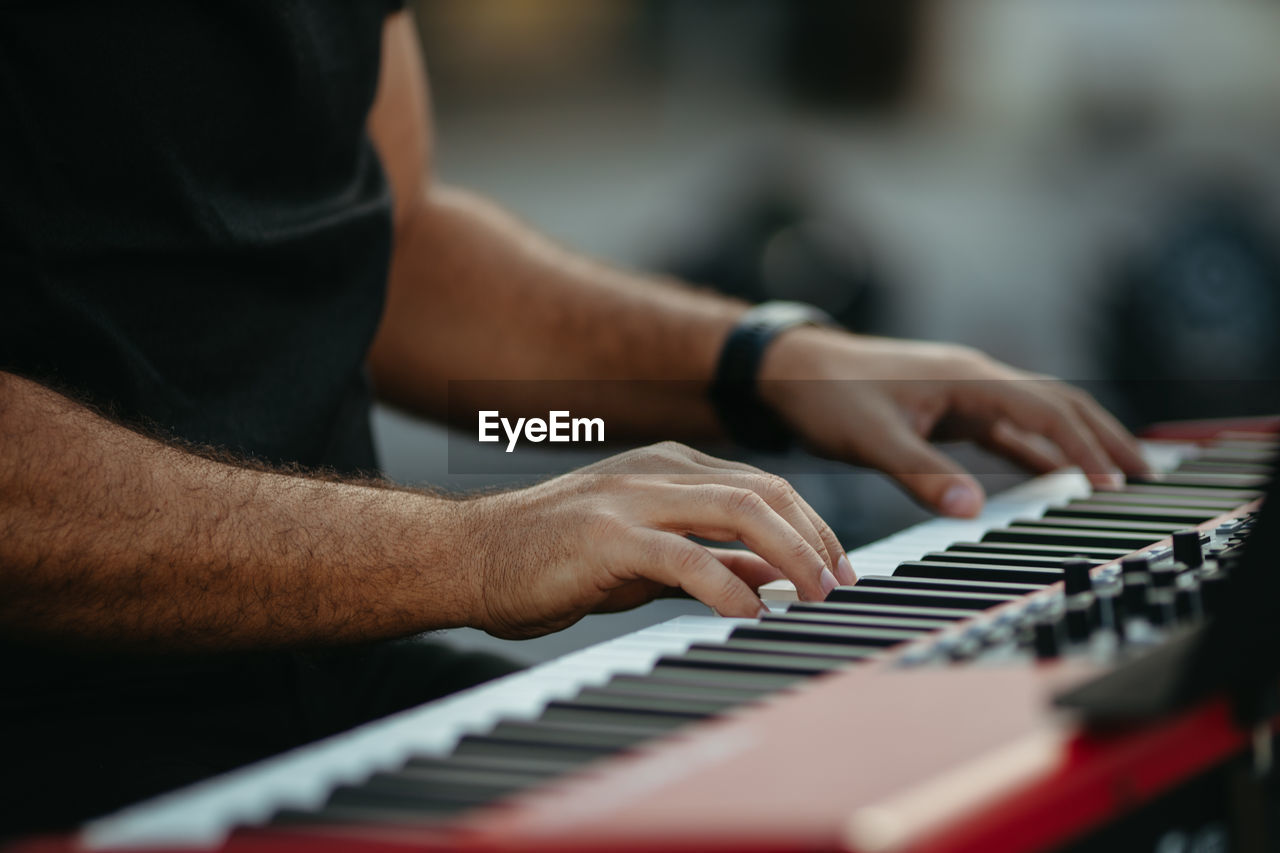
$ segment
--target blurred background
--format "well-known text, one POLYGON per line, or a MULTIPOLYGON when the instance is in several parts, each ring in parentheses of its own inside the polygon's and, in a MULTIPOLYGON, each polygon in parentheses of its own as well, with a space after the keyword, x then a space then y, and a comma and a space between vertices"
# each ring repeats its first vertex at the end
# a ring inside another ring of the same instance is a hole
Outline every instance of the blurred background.
MULTIPOLYGON (((797 298, 822 306, 855 331, 968 343, 1014 365, 1084 383, 1135 428, 1159 419, 1274 412, 1280 353, 1280 5, 1276 0, 895 0, 418 0, 414 2, 429 72, 436 126, 435 163, 439 179, 486 194, 565 245, 625 267, 674 274, 748 299, 797 298)), ((852 549, 926 517, 881 476, 830 464, 790 478, 852 549)), ((452 488, 500 485, 503 477, 465 474, 449 464, 447 433, 384 410, 376 414, 375 431, 387 472, 396 480, 452 488)), ((662 601, 623 615, 590 617, 567 632, 539 640, 508 644, 471 631, 452 632, 457 640, 536 661, 682 613, 707 613, 693 601, 662 601)), ((993 492, 1016 483, 1020 474, 962 447, 956 451, 993 492)), ((568 470, 592 457, 549 455, 546 470, 568 470)), ((777 460, 743 457, 766 468, 777 460)))

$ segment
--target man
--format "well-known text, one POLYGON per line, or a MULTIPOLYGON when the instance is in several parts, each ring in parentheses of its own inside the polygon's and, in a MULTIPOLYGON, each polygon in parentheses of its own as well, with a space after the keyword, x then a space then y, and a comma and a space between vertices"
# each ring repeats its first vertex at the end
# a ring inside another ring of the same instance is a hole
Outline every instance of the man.
MULTIPOLYGON (((367 419, 372 394, 422 416, 445 416, 450 379, 675 379, 589 406, 614 431, 656 439, 716 437, 723 428, 706 392, 745 305, 603 268, 550 245, 479 198, 434 184, 424 75, 410 16, 363 0, 220 0, 116 9, 109 4, 13 4, 0 11, 1 112, 15 121, 0 142, 0 287, 0 629, 10 662, 5 700, 5 811, 12 831, 62 826, 508 670, 500 660, 392 640, 464 624, 512 638, 564 628, 586 613, 632 607, 677 586, 728 616, 756 616, 758 583, 785 576, 810 600, 856 578, 831 530, 782 479, 668 443, 633 451, 533 487, 460 501, 377 481, 367 419), (750 553, 707 549, 689 538, 745 542, 750 553)), ((1130 436, 1081 392, 1039 381, 963 348, 856 337, 823 327, 780 324, 747 341, 746 396, 737 412, 768 408, 817 453, 884 469, 924 504, 951 515, 974 515, 983 500, 976 482, 926 443, 939 435, 974 438, 1038 470, 1075 462, 1100 486, 1144 469, 1130 436)), ((485 406, 513 416, 547 411, 528 385, 507 382, 485 406)))

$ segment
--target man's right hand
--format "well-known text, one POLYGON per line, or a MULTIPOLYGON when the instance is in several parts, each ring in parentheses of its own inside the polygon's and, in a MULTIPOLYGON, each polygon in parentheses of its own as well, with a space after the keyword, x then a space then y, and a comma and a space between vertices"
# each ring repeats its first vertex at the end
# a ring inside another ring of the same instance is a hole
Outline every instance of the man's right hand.
POLYGON ((784 479, 743 464, 717 459, 676 443, 663 443, 618 455, 532 487, 464 502, 461 518, 467 529, 459 540, 474 548, 471 623, 499 637, 514 638, 537 636, 567 627, 588 613, 623 609, 644 603, 677 586, 725 616, 755 617, 763 607, 753 588, 772 579, 789 578, 803 599, 820 600, 838 583, 854 583, 855 576, 834 533, 784 479), (690 540, 689 535, 715 541, 742 541, 754 554, 709 548, 690 540))

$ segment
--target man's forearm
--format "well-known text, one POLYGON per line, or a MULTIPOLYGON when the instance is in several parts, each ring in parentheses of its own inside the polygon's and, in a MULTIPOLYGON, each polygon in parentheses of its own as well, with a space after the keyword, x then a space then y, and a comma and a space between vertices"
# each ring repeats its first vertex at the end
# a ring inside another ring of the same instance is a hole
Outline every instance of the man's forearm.
POLYGON ((704 394, 723 340, 745 306, 728 299, 659 280, 622 273, 560 249, 492 205, 460 191, 435 189, 401 222, 386 311, 370 360, 380 396, 417 412, 445 418, 449 380, 504 379, 503 387, 487 386, 484 402, 521 415, 547 405, 534 381, 563 380, 642 380, 625 387, 587 382, 575 390, 569 383, 556 386, 556 401, 572 405, 574 396, 581 395, 583 407, 610 422, 611 434, 697 438, 718 434, 719 427, 704 394))
POLYGON ((212 461, 136 434, 34 383, 0 372, 0 633, 59 646, 125 647, 155 651, 208 650, 364 641, 466 623, 470 595, 465 574, 451 572, 461 504, 417 493, 253 470, 212 461))

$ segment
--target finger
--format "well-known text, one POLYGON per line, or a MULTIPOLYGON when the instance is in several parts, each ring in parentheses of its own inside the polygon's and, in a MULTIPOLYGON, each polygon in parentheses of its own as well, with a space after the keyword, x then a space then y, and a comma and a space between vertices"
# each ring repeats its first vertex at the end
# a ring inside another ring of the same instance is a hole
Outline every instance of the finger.
POLYGON ((1045 473, 1065 467, 1068 463, 1055 446, 1038 436, 1031 435, 1019 429, 1004 419, 993 424, 987 434, 980 439, 980 443, 985 447, 1027 469, 1037 473, 1045 473))
POLYGON ((762 558, 748 550, 710 547, 706 549, 714 557, 740 578, 752 589, 757 589, 764 584, 786 578, 781 571, 762 558))
POLYGON ((1093 433, 1075 412, 1075 407, 1042 388, 1030 390, 1024 388, 1022 393, 1000 395, 997 405, 1002 415, 1018 427, 1043 436, 1054 442, 1070 462, 1079 466, 1094 486, 1102 488, 1117 488, 1123 485, 1123 475, 1114 466, 1095 438, 1093 433))
POLYGON ((745 581, 736 575, 705 548, 677 535, 655 531, 642 534, 641 547, 629 549, 633 557, 630 569, 639 575, 675 587, 679 587, 723 616, 755 618, 767 609, 745 581))
POLYGON ((663 491, 662 507, 652 515, 656 523, 664 528, 719 541, 740 541, 780 570, 794 582, 801 597, 807 600, 822 600, 838 583, 824 559, 806 538, 758 493, 750 489, 717 483, 697 485, 669 484, 663 491))
POLYGON ((801 495, 797 491, 796 496, 797 502, 815 528, 824 545, 825 555, 837 579, 841 584, 848 585, 856 583, 857 578, 840 542, 831 528, 801 495))
POLYGON ((1119 467, 1128 474, 1145 478, 1155 477, 1155 473, 1143 456, 1137 441, 1127 429, 1113 416, 1094 401, 1092 397, 1080 391, 1074 401, 1079 414, 1093 430, 1106 451, 1119 467))
MULTIPOLYGON (((855 582, 856 578, 845 556, 845 552, 833 530, 798 492, 788 485, 791 501, 808 522, 813 531, 817 541, 810 539, 817 549, 826 556, 828 565, 841 583, 850 584, 855 582)), ((763 471, 747 464, 701 454, 703 458, 695 460, 707 467, 760 475, 766 475, 763 471)), ((786 519, 791 520, 788 513, 782 513, 786 519)), ((777 505, 773 504, 776 510, 780 509, 777 505)))
POLYGON ((923 505, 948 516, 959 517, 974 517, 981 511, 984 497, 982 489, 975 479, 956 463, 938 451, 908 428, 881 430, 874 447, 862 454, 868 463, 890 475, 923 505))

